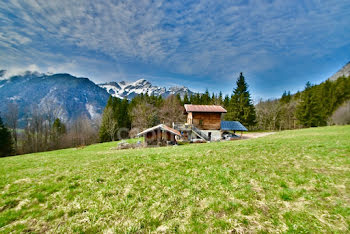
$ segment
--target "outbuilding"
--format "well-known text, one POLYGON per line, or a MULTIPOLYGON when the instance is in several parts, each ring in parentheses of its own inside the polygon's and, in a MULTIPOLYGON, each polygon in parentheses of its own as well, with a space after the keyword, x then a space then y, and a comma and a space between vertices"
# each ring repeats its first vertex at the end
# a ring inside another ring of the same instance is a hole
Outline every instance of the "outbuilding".
POLYGON ((221 129, 222 133, 229 132, 233 132, 235 135, 236 131, 240 131, 241 132, 241 136, 243 131, 248 131, 248 129, 238 121, 221 121, 221 129))
POLYGON ((176 144, 176 136, 181 137, 181 136, 180 132, 163 124, 159 124, 159 125, 153 127, 145 130, 138 134, 137 136, 143 136, 145 141, 146 145, 167 145, 172 144, 172 145, 176 144))

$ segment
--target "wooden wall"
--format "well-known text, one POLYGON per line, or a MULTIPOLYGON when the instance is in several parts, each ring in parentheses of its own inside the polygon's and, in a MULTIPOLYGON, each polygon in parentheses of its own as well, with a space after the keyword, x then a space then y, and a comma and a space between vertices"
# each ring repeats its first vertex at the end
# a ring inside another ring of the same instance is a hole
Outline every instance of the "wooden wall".
POLYGON ((159 142, 163 144, 164 144, 168 141, 174 142, 175 144, 175 135, 169 132, 162 132, 158 130, 152 132, 148 132, 145 136, 145 141, 147 144, 148 145, 157 145, 158 143, 159 142))
POLYGON ((198 112, 194 112, 193 114, 192 112, 192 123, 198 128, 204 130, 220 130, 221 124, 221 113, 207 113, 203 112, 203 113, 198 112))
POLYGON ((189 112, 187 116, 187 124, 192 124, 193 120, 192 122, 193 119, 192 118, 192 112, 189 112))

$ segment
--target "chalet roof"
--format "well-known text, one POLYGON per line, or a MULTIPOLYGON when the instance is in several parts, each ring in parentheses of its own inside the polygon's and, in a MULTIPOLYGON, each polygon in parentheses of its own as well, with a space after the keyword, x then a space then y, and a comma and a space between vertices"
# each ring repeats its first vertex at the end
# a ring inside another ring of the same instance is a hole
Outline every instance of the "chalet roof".
POLYGON ((239 121, 221 121, 221 130, 234 131, 248 131, 246 127, 242 125, 239 121))
POLYGON ((149 128, 145 130, 138 134, 136 135, 139 136, 144 135, 149 132, 152 132, 157 130, 161 130, 169 132, 175 135, 181 136, 181 133, 178 131, 163 124, 159 124, 159 125, 149 128))
POLYGON ((226 113, 227 111, 222 106, 216 105, 198 105, 186 104, 184 105, 186 112, 211 112, 222 113, 226 113))

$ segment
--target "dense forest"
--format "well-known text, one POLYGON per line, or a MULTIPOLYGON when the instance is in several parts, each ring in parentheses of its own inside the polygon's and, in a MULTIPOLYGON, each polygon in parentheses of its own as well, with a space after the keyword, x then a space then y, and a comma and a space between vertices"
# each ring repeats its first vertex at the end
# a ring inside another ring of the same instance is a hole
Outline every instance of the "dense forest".
POLYGON ((242 72, 237 80, 232 94, 224 96, 221 92, 219 94, 211 93, 207 90, 202 94, 197 93, 189 96, 170 96, 165 99, 160 96, 139 95, 131 100, 110 97, 105 108, 101 119, 92 120, 84 116, 69 124, 63 122, 49 111, 43 111, 33 108, 32 115, 28 116, 26 128, 18 131, 18 108, 15 103, 9 103, 6 114, 2 117, 5 121, 0 120, 0 142, 8 142, 0 145, 0 156, 44 151, 72 147, 77 147, 99 142, 113 141, 136 136, 136 134, 145 129, 161 123, 171 126, 173 122, 185 122, 184 104, 215 105, 222 105, 227 111, 223 119, 239 121, 251 130, 282 130, 338 124, 350 124, 350 77, 341 77, 334 81, 326 81, 317 85, 313 85, 308 82, 303 91, 293 94, 285 91, 279 99, 261 101, 255 105, 253 105, 247 84, 242 72))
POLYGON ((318 85, 312 85, 308 82, 303 91, 292 95, 290 92, 284 92, 280 99, 261 101, 255 106, 257 117, 257 124, 254 129, 265 130, 280 130, 293 129, 305 127, 313 127, 337 124, 350 124, 350 110, 348 101, 350 100, 350 77, 341 77, 334 81, 330 81, 328 80, 318 85))

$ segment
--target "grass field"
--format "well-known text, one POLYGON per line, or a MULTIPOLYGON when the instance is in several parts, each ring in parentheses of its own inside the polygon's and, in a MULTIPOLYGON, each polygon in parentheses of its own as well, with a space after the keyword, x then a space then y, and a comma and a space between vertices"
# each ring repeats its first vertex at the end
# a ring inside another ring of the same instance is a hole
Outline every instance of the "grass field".
POLYGON ((107 233, 122 232, 267 232, 350 232, 350 126, 338 126, 282 132, 262 138, 240 141, 188 145, 171 147, 127 150, 110 150, 116 143, 99 144, 79 149, 71 149, 13 157, 0 159, 0 232, 103 232, 107 233))

